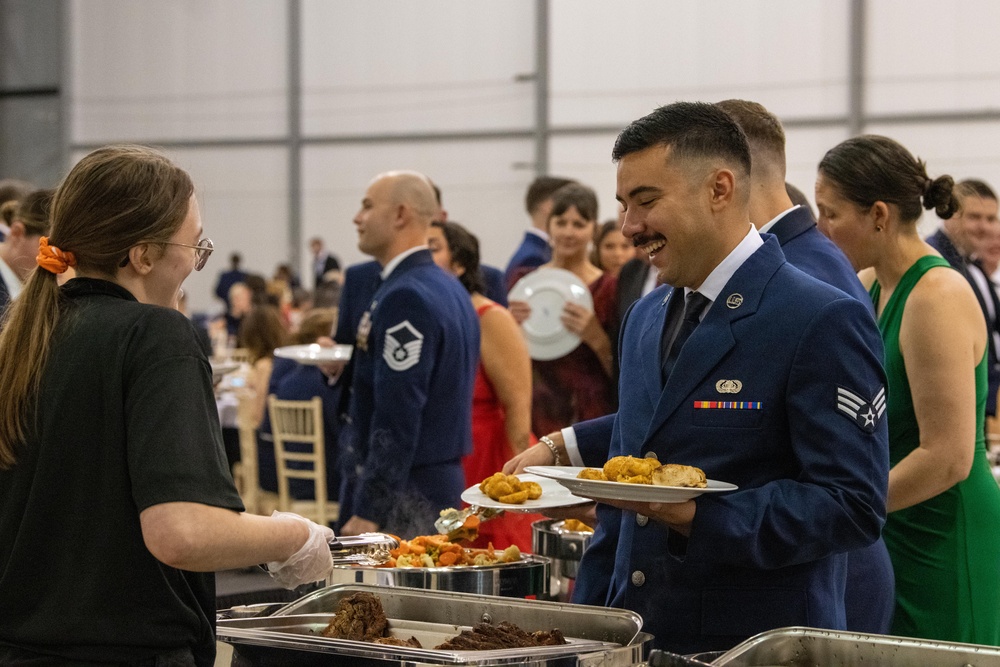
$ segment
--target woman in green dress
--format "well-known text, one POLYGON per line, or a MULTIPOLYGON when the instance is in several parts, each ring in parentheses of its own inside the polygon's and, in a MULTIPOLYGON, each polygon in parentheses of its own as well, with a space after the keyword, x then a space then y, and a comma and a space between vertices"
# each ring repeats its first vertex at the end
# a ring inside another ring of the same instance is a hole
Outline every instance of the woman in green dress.
POLYGON ((923 164, 892 139, 870 135, 849 139, 829 151, 820 163, 815 195, 821 218, 870 290, 885 345, 885 365, 889 382, 886 409, 890 436, 889 515, 883 532, 896 574, 896 601, 893 634, 1000 646, 1000 491, 987 462, 983 424, 987 387, 987 333, 983 315, 968 281, 919 236, 915 225, 924 208, 932 209, 947 220, 957 209, 950 176, 929 180, 923 164))

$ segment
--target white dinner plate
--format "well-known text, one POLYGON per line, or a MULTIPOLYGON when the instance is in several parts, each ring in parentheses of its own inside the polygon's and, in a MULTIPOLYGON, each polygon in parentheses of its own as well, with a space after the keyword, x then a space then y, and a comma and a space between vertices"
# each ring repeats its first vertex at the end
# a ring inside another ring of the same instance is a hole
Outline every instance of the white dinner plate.
POLYGON ((683 502, 706 493, 715 493, 733 491, 739 488, 736 485, 709 479, 707 488, 675 487, 580 479, 576 476, 585 468, 564 466, 527 466, 526 471, 555 481, 564 486, 568 491, 588 498, 642 502, 683 502))
POLYGON ((570 491, 558 482, 551 479, 530 474, 521 473, 516 475, 521 482, 534 481, 542 486, 542 494, 537 500, 527 500, 521 504, 513 504, 503 503, 492 499, 481 491, 478 484, 470 487, 462 493, 461 498, 466 503, 480 507, 498 509, 518 513, 527 513, 536 512, 542 509, 564 507, 588 503, 589 499, 573 496, 570 491))
POLYGON ((531 316, 521 324, 531 358, 538 360, 549 360, 562 357, 575 349, 580 343, 580 338, 565 328, 560 319, 566 302, 572 302, 593 310, 592 296, 587 286, 572 272, 555 268, 541 268, 526 275, 515 284, 508 295, 508 300, 527 302, 531 308, 531 316))
POLYGON ((296 345, 281 347, 274 350, 274 356, 282 358, 291 359, 301 364, 316 365, 341 361, 350 361, 354 347, 350 345, 335 345, 331 347, 324 347, 317 344, 308 344, 306 345, 296 345))

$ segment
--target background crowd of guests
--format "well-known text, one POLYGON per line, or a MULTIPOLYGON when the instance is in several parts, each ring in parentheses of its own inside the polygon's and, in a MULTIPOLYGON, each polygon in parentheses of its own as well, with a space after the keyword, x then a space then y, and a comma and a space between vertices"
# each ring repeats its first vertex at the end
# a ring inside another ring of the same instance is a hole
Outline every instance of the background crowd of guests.
MULTIPOLYGON (((665 106, 626 127, 616 142, 618 216, 601 224, 594 189, 569 179, 544 175, 530 184, 524 204, 531 223, 504 271, 483 264, 478 238, 443 210, 440 190, 422 173, 392 170, 371 179, 353 220, 359 248, 374 261, 343 268, 321 238, 311 239, 311 292, 284 263, 268 278, 248 270, 234 251, 215 288, 223 312, 187 340, 189 325, 150 307, 182 308, 179 283, 209 257, 189 177, 159 154, 137 147, 104 148, 81 161, 57 192, 1 181, 0 306, 7 308, 0 340, 0 378, 16 398, 0 411, 0 501, 24 515, 0 514, 0 536, 38 538, 50 510, 24 500, 31 479, 80 456, 65 447, 107 439, 115 450, 140 452, 101 472, 119 505, 115 512, 128 527, 122 553, 140 552, 136 577, 190 569, 198 572, 271 560, 276 575, 300 583, 326 564, 317 551, 330 530, 295 517, 247 517, 228 475, 204 357, 245 349, 261 490, 278 489, 266 398, 323 399, 327 482, 340 504, 339 533, 432 534, 439 510, 461 506, 461 491, 502 469, 511 472, 533 464, 600 465, 612 455, 627 454, 700 465, 711 477, 739 484, 736 492, 671 505, 609 501, 581 510, 598 528, 582 564, 574 601, 627 607, 641 613, 660 646, 683 652, 725 648, 756 632, 785 625, 807 625, 1000 645, 1000 492, 987 457, 987 437, 1000 389, 1000 300, 994 280, 1000 259, 997 195, 984 180, 929 176, 924 164, 891 138, 867 135, 840 142, 820 159, 815 190, 818 218, 785 179, 785 136, 778 119, 753 101, 665 106), (559 358, 533 358, 523 329, 533 312, 520 287, 550 269, 565 271, 588 288, 591 306, 568 300, 557 317, 581 343, 559 358), (84 409, 61 387, 58 372, 71 366, 78 375, 102 360, 122 372, 87 400, 87 411, 121 416, 122 428, 108 431, 84 418, 80 436, 47 419, 33 426, 39 399, 72 415, 84 409), (279 346, 317 342, 353 345, 351 361, 316 368, 273 356, 279 346), (116 211, 101 194, 129 192, 155 188, 163 196, 143 210, 116 211), (134 380, 165 355, 187 360, 155 381, 168 387, 160 399, 134 380), (163 443, 161 429, 191 437, 159 463, 145 456, 163 443), (79 350, 66 346, 87 334, 107 344, 77 369, 79 350), (168 545, 188 519, 203 522, 218 534, 183 535, 184 551, 168 545), (120 362, 104 358, 132 335, 146 356, 120 362), (162 424, 134 425, 138 408, 157 410, 174 400, 162 424), (925 241, 915 226, 925 209, 946 221, 925 241), (710 405, 737 383, 743 392, 737 409, 710 405), (28 353, 37 355, 28 370, 12 371, 10 361, 28 353), (102 164, 123 168, 121 181, 100 177, 102 164), (230 549, 226 558, 206 555, 206 547, 230 549), (107 234, 96 241, 84 222, 107 234)), ((153 636, 111 636, 123 661, 187 650, 205 656, 210 609, 200 602, 183 639, 168 647, 153 636)), ((476 545, 531 547, 531 514, 511 514, 483 525, 476 545)), ((31 658, 44 641, 10 620, 0 622, 0 658, 31 658)), ((136 581, 152 598, 205 597, 208 580, 182 577, 157 587, 136 581)), ((4 555, 0 567, 30 578, 40 567, 20 547, 4 555)), ((292 496, 310 499, 314 490, 305 482, 293 485, 292 496)), ((24 593, 3 575, 0 595, 24 593)))

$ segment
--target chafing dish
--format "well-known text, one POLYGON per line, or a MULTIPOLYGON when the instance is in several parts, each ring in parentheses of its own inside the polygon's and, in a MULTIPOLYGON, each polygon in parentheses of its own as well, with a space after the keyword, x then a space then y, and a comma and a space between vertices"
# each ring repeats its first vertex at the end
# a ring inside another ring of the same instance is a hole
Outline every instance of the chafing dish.
POLYGON ((563 527, 564 521, 550 519, 532 522, 532 549, 534 553, 552 559, 549 576, 549 598, 569 602, 581 559, 593 536, 592 532, 567 531, 563 527))
POLYGON ((346 584, 365 584, 388 587, 405 587, 520 598, 545 598, 549 593, 550 559, 535 555, 523 555, 519 561, 478 566, 456 566, 429 568, 404 568, 341 564, 335 565, 326 581, 327 585, 346 584))
POLYGON ((751 638, 716 658, 711 664, 729 667, 745 667, 818 665, 900 667, 1000 667, 1000 648, 988 646, 916 639, 912 638, 833 631, 799 627, 789 627, 766 632, 751 638))
POLYGON ((265 617, 220 619, 217 624, 218 639, 234 646, 234 664, 258 667, 289 664, 302 665, 336 664, 351 667, 364 664, 429 665, 581 665, 586 667, 632 665, 641 662, 653 637, 640 631, 642 618, 630 611, 508 598, 406 588, 386 588, 363 585, 335 585, 314 592, 265 617), (325 638, 318 634, 327 624, 341 599, 361 590, 379 596, 395 636, 415 636, 430 647, 480 622, 511 622, 528 631, 560 629, 570 643, 566 645, 483 651, 440 651, 430 648, 420 649, 325 638))

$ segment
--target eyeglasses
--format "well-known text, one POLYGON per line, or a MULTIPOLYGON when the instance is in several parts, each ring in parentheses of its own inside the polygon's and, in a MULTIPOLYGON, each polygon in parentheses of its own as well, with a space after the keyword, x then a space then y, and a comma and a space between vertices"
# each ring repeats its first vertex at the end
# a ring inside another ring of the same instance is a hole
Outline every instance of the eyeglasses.
MULTIPOLYGON (((197 245, 186 244, 177 242, 167 242, 159 241, 146 243, 156 243, 162 245, 173 245, 183 247, 191 248, 196 250, 196 261, 194 269, 199 272, 206 264, 209 257, 215 248, 212 240, 208 238, 204 238, 198 241, 197 245)), ((119 266, 123 267, 127 266, 129 259, 128 255, 122 261, 119 266)))
POLYGON ((204 238, 198 241, 197 245, 186 244, 174 242, 159 242, 165 245, 173 245, 183 247, 192 248, 196 250, 196 259, 195 270, 200 271, 205 265, 209 257, 212 253, 214 249, 214 245, 211 239, 204 238))

